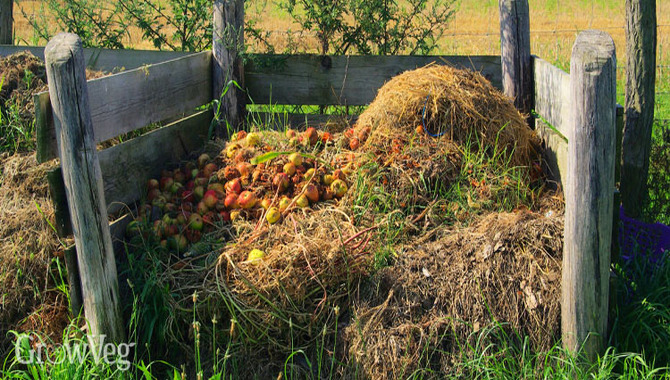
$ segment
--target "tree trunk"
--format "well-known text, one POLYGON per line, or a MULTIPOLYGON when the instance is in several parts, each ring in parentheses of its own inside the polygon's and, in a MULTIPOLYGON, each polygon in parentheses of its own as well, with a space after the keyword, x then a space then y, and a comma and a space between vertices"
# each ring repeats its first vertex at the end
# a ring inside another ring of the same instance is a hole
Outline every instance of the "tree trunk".
POLYGON ((530 44, 529 5, 527 0, 499 0, 500 18, 501 48, 501 59, 504 91, 506 95, 512 98, 517 109, 523 113, 530 116, 530 112, 533 107, 533 95, 530 44))
POLYGON ((13 0, 0 0, 0 44, 4 44, 9 45, 13 44, 13 0))
POLYGON ((643 206, 648 197, 647 184, 652 131, 654 114, 657 36, 656 0, 626 0, 626 44, 627 52, 626 65, 625 120, 622 151, 621 196, 624 209, 628 216, 637 217, 641 215, 643 206))

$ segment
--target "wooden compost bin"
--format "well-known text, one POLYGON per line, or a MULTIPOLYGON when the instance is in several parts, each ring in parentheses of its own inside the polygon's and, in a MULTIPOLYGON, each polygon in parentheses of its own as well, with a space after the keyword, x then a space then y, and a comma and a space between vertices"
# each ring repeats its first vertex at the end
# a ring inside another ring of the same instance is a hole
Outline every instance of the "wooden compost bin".
MULTIPOLYGON (((541 59, 530 56, 527 1, 501 0, 502 59, 498 56, 326 56, 304 55, 252 55, 247 57, 242 76, 236 76, 233 62, 227 71, 246 88, 246 96, 256 104, 357 106, 369 104, 385 81, 404 71, 435 63, 480 71, 496 87, 519 99, 517 106, 535 111, 541 120, 535 126, 544 143, 546 164, 556 182, 566 193, 566 258, 564 262, 563 343, 575 350, 592 331, 603 336, 602 321, 607 321, 608 274, 609 258, 608 248, 611 241, 614 187, 614 136, 618 130, 613 122, 622 125, 622 111, 614 105, 615 89, 611 84, 613 51, 608 44, 608 36, 601 32, 586 32, 579 36, 573 56, 572 77, 541 59), (577 218, 580 212, 586 217, 582 223, 570 223, 567 218, 577 218), (580 270, 576 279, 572 276, 575 265, 580 270), (595 235, 596 245, 587 244, 595 235), (580 142, 571 147, 567 141, 580 142)), ((83 83, 88 93, 87 101, 76 100, 80 113, 90 113, 90 122, 74 127, 91 129, 84 133, 91 140, 78 148, 85 165, 99 161, 100 184, 104 197, 104 207, 97 211, 102 217, 117 255, 122 253, 125 227, 131 219, 129 215, 144 192, 147 179, 157 177, 162 169, 201 149, 206 141, 213 118, 212 110, 196 111, 219 96, 212 95, 221 87, 220 59, 213 59, 213 52, 207 51, 141 67, 83 83), (96 153, 92 146, 158 122, 168 125, 96 153), (121 215, 108 224, 108 215, 121 215)), ((41 163, 62 156, 67 150, 55 131, 73 127, 55 121, 62 112, 51 96, 65 96, 52 87, 50 91, 35 95, 38 144, 37 157, 41 163)), ((73 233, 69 210, 75 209, 67 195, 77 189, 67 190, 63 178, 72 178, 71 168, 59 168, 48 174, 56 214, 58 230, 62 237, 73 233)), ((68 265, 71 288, 82 288, 84 304, 98 302, 99 291, 91 288, 97 278, 82 279, 80 287, 72 249, 68 265)), ((80 265, 84 255, 114 256, 114 252, 105 252, 77 252, 80 265)), ((315 120, 313 115, 290 115, 289 121, 315 120)), ((227 118, 244 99, 238 99, 228 104, 227 118)), ((65 81, 71 81, 83 71, 83 63, 65 81)), ((104 323, 93 327, 94 333, 106 333, 104 323)), ((116 280, 116 268, 103 267, 110 275, 116 280)), ((235 52, 222 61, 239 62, 235 52)), ((64 42, 77 62, 77 50, 64 42)), ((595 341, 592 350, 597 351, 603 341, 595 341)), ((97 209, 96 203, 78 207, 97 209)), ((119 306, 112 306, 106 312, 113 313, 119 306)), ((127 53, 119 51, 118 58, 127 53)))

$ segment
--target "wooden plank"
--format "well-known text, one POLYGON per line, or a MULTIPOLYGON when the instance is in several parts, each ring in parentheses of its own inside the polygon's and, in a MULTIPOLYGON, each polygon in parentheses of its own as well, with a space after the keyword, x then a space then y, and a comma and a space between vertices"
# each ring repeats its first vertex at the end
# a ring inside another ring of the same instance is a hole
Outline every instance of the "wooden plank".
POLYGON ((570 134, 570 119, 569 117, 571 108, 570 91, 570 75, 546 61, 540 58, 533 56, 532 61, 534 89, 534 110, 561 133, 566 136, 570 134))
POLYGON ((530 46, 530 21, 528 0, 499 0, 500 20, 501 52, 502 76, 504 93, 514 100, 515 107, 525 114, 529 115, 532 108, 532 76, 530 46))
POLYGON ((540 117, 536 122, 536 130, 544 145, 544 161, 547 169, 552 179, 561 189, 565 188, 565 180, 567 176, 567 157, 568 151, 567 142, 567 135, 571 134, 571 129, 569 116, 571 111, 570 90, 570 76, 566 73, 547 62, 537 57, 533 57, 532 61, 534 84, 534 103, 535 111, 540 117), (549 125, 542 121, 546 121, 549 125))
MULTIPOLYGON (((144 194, 146 180, 153 177, 159 177, 160 171, 172 163, 176 163, 189 154, 197 151, 203 147, 213 115, 211 111, 202 111, 198 113, 146 134, 98 153, 103 179, 108 214, 113 215, 124 209, 133 209, 134 205, 144 194)), ((66 199, 62 196, 52 196, 56 213, 57 229, 60 237, 69 236, 72 232, 70 218, 66 199)), ((51 193, 60 194, 65 191, 61 168, 59 167, 47 174, 51 193)))
POLYGON ((72 317, 76 318, 81 315, 83 308, 83 302, 81 282, 77 258, 76 246, 73 245, 65 249, 64 253, 64 257, 66 265, 69 286, 70 306, 70 310, 72 317))
POLYGON ((85 312, 92 344, 95 350, 100 347, 102 335, 106 335, 111 342, 121 343, 126 339, 122 320, 116 266, 107 217, 101 171, 93 135, 83 54, 80 39, 75 34, 61 33, 49 42, 45 50, 46 69, 52 103, 56 131, 59 142, 59 155, 63 169, 63 176, 78 254, 77 256, 83 294, 85 312))
MULTIPOLYGON (((211 52, 201 52, 174 60, 88 81, 90 107, 94 131, 94 142, 98 143, 138 129, 152 123, 161 121, 174 116, 192 112, 197 107, 211 101, 211 52)), ((50 106, 46 106, 47 117, 43 113, 35 118, 47 121, 37 125, 38 145, 38 156, 42 162, 56 157, 57 146, 53 125, 49 123, 50 106)), ((40 108, 36 108, 36 112, 44 112, 43 95, 39 94, 40 108)))
MULTIPOLYGON (((137 50, 125 49, 121 50, 113 49, 89 48, 84 48, 84 54, 87 68, 110 73, 135 69, 145 65, 155 64, 184 57, 193 54, 192 52, 157 51, 145 50, 137 50)), ((7 56, 19 52, 28 51, 39 59, 44 60, 44 46, 6 46, 0 46, 0 56, 7 56)))
POLYGON ((72 228, 65 186, 63 179, 63 174, 60 166, 46 173, 49 186, 50 195, 54 206, 55 216, 55 225, 58 236, 62 238, 72 234, 72 228))
POLYGON ((258 104, 314 105, 365 105, 370 103, 376 95, 379 88, 391 78, 405 71, 425 66, 431 63, 444 64, 460 68, 467 68, 479 71, 498 88, 502 88, 500 57, 496 56, 336 56, 296 55, 292 56, 278 55, 250 55, 245 66, 245 83, 251 102, 258 104))
POLYGON ((55 131, 52 127, 54 124, 49 95, 48 91, 33 95, 35 118, 36 144, 36 158, 39 163, 45 162, 56 157, 58 146, 54 144, 55 136, 55 131))
POLYGON ((220 122, 216 128, 216 136, 223 137, 228 131, 226 124, 235 130, 239 129, 244 119, 245 106, 246 102, 242 88, 244 88, 244 67, 240 53, 244 47, 244 0, 214 0, 213 5, 213 49, 212 53, 213 87, 212 95, 216 99, 220 99, 222 108, 224 112, 220 122), (229 85, 230 80, 236 82, 239 86, 229 85))
POLYGON ((571 97, 573 101, 573 133, 568 136, 568 175, 565 190, 565 219, 561 309, 562 339, 565 348, 574 352, 583 352, 589 360, 594 361, 604 348, 607 337, 610 265, 614 185, 614 170, 616 126, 616 59, 614 42, 607 33, 591 30, 579 34, 573 48, 571 60, 571 97))
POLYGON ((563 190, 566 184, 565 182, 568 175, 567 171, 568 149, 568 143, 567 138, 553 129, 542 121, 538 119, 535 123, 536 127, 536 131, 542 142, 543 150, 542 154, 544 167, 543 168, 548 174, 552 182, 558 189, 563 190))
POLYGON ((171 164, 177 163, 186 156, 201 149, 204 145, 213 116, 211 111, 203 111, 194 115, 121 144, 99 152, 100 161, 104 181, 105 197, 108 201, 107 210, 109 214, 114 214, 138 201, 144 194, 146 182, 149 178, 155 178, 159 177, 160 172, 171 164))

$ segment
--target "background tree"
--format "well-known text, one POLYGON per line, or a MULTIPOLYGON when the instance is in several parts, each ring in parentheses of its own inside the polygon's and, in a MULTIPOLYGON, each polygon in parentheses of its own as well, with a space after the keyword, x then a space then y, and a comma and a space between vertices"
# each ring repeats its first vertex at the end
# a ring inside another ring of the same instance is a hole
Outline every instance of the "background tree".
POLYGON ((625 123, 623 136, 622 155, 621 190, 623 207, 627 215, 633 217, 639 217, 648 198, 647 186, 653 122, 654 118, 656 67, 657 35, 656 0, 626 0, 626 67, 625 110, 625 123))

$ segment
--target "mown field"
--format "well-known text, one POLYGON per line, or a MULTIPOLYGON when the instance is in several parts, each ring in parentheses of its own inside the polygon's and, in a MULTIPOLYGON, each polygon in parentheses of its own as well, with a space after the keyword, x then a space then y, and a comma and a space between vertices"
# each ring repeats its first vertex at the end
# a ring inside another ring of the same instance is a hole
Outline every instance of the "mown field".
MULTIPOLYGON (((493 317, 463 342, 457 354, 452 354, 448 377, 461 378, 655 378, 670 378, 670 266, 667 259, 652 265, 640 254, 637 259, 615 264, 611 313, 612 332, 606 352, 589 368, 578 355, 564 351, 558 342, 549 349, 534 353, 528 336, 493 317)), ((26 366, 12 362, 12 353, 0 368, 0 378, 68 378, 192 377, 202 370, 215 378, 236 378, 249 372, 247 357, 258 357, 259 353, 243 343, 244 325, 226 319, 220 332, 231 335, 226 345, 200 341, 200 328, 216 330, 217 319, 203 318, 195 308, 170 309, 191 294, 180 294, 180 301, 167 286, 176 277, 190 286, 188 275, 155 269, 163 267, 154 246, 147 246, 132 256, 136 266, 126 270, 135 282, 135 297, 130 308, 130 336, 142 340, 147 328, 167 328, 163 322, 181 318, 193 324, 183 332, 181 346, 166 347, 157 334, 145 340, 154 342, 141 357, 134 357, 131 373, 88 356, 82 365, 69 364, 26 366), (146 261, 153 264, 149 270, 138 264, 146 261)), ((45 186, 38 180, 44 173, 45 167, 34 167, 28 142, 15 149, 9 145, 3 147, 1 183, 25 181, 25 185, 12 187, 29 195, 20 198, 0 189, 3 205, 10 205, 0 214, 18 228, 20 221, 29 212, 40 221, 29 227, 40 234, 39 241, 31 241, 8 228, 2 231, 8 252, 2 252, 0 282, 18 288, 23 301, 16 302, 9 286, 3 291, 2 306, 11 299, 26 317, 10 329, 18 332, 33 329, 47 335, 53 346, 81 342, 81 323, 59 333, 66 326, 67 288, 60 254, 66 243, 55 239, 50 222, 51 211, 45 186)), ((601 29, 611 34, 617 47, 618 65, 618 100, 623 104, 625 54, 623 1, 599 0, 530 0, 532 53, 568 71, 570 53, 576 34, 585 29, 601 29)), ((670 223, 668 199, 670 135, 670 57, 666 50, 670 45, 670 0, 657 0, 658 27, 658 54, 656 119, 652 160, 652 203, 648 210, 648 220, 670 223)), ((497 0, 461 0, 433 55, 498 55, 500 50, 497 0)), ((286 346, 287 355, 262 359, 263 366, 270 362, 281 378, 365 378, 370 369, 354 360, 338 361, 339 335, 326 335, 326 327, 310 348, 286 346)), ((463 163, 471 169, 456 180, 457 190, 436 190, 439 196, 452 201, 442 211, 459 202, 466 213, 502 212, 515 210, 514 202, 537 211, 534 191, 508 192, 521 200, 509 198, 497 205, 489 199, 484 207, 469 197, 471 184, 494 178, 502 183, 500 172, 520 183, 522 176, 515 177, 517 168, 491 166, 483 152, 476 152, 463 163)), ((272 32, 267 39, 278 51, 318 52, 318 43, 314 34, 297 32, 299 27, 286 12, 271 1, 248 1, 247 18, 255 20, 257 28, 272 32)), ((428 336, 417 357, 406 356, 404 362, 420 362, 415 372, 406 372, 404 367, 398 369, 397 376, 404 378, 432 378, 446 375, 434 372, 434 362, 449 339, 444 336, 428 336)), ((21 0, 16 2, 16 40, 18 44, 43 45, 47 42, 36 37, 24 16, 45 16, 42 1, 21 0)), ((389 254, 397 232, 387 229, 373 270, 388 276, 416 265, 389 254)), ((355 213, 370 209, 399 201, 387 194, 375 194, 375 200, 368 195, 376 189, 373 183, 370 188, 357 194, 355 213)), ((131 27, 123 45, 138 49, 152 49, 152 43, 143 40, 138 30, 131 27)), ((437 245, 425 260, 434 264, 435 258, 447 260, 437 245)), ((34 138, 29 128, 20 137, 28 141, 34 138)), ((335 328, 356 330, 355 324, 339 326, 335 323, 335 328)), ((4 344, 16 336, 9 332, 0 341, 4 344)), ((347 289, 347 296, 359 295, 360 289, 347 289)), ((9 353, 13 347, 0 347, 0 354, 9 353)), ((372 324, 367 322, 358 329, 367 330, 372 324)), ((366 351, 364 339, 357 350, 366 351)), ((385 313, 371 306, 370 313, 385 313)), ((278 309, 273 315, 279 319, 283 316, 278 309)), ((238 315, 241 319, 248 310, 240 310, 238 315)), ((449 228, 454 220, 443 223, 449 228)))

